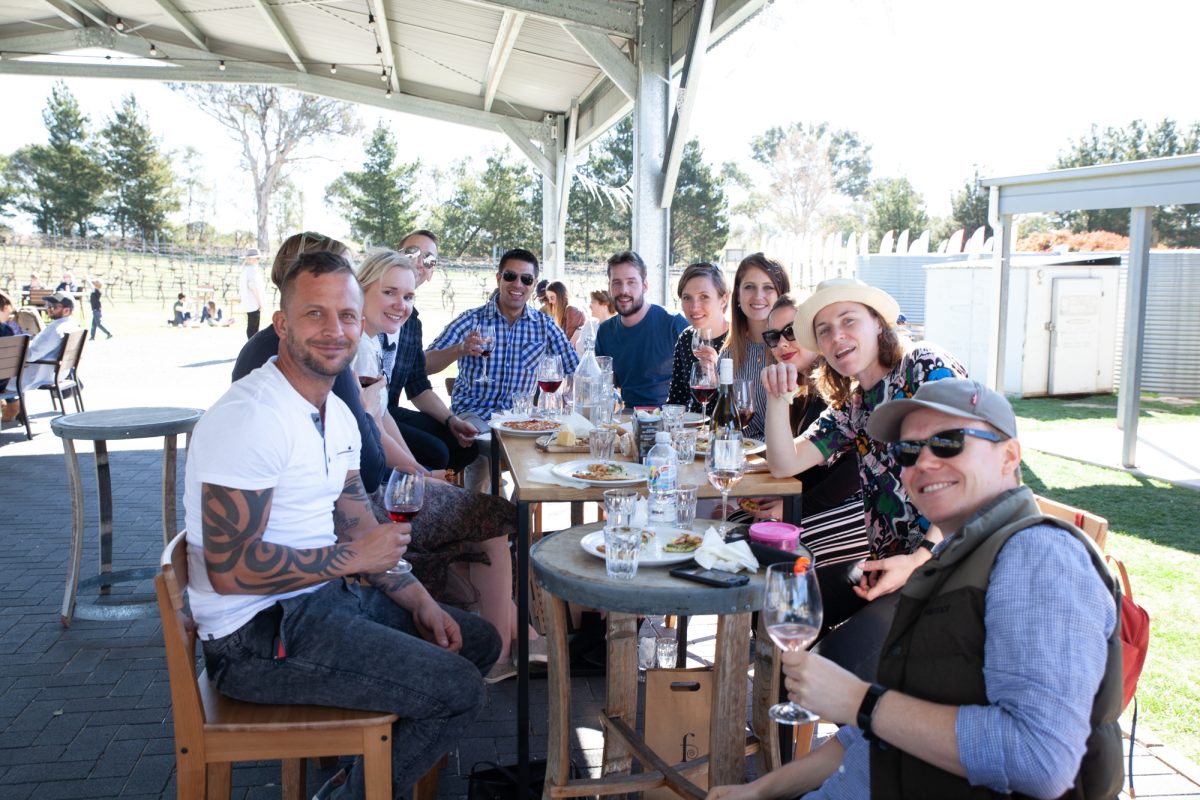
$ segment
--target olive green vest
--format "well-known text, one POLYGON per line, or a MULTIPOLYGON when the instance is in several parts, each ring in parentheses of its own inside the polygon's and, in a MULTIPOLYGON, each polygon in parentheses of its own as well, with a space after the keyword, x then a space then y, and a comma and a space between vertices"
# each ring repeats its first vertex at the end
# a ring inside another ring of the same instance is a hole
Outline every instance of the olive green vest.
MULTIPOLYGON (((1051 524, 1070 532, 1087 547, 1097 571, 1119 602, 1119 591, 1094 543, 1081 531, 1065 522, 1042 515, 1029 488, 1021 487, 1002 494, 974 515, 949 545, 912 575, 902 590, 894 621, 882 649, 877 682, 923 700, 950 705, 988 705, 983 674, 985 633, 984 608, 989 577, 997 554, 1011 535, 1036 524, 1051 524)), ((1120 617, 1107 643, 1107 666, 1090 711, 1092 729, 1074 786, 1062 798, 1097 800, 1117 797, 1123 783, 1121 734, 1117 723, 1122 701, 1120 617)), ((872 799, 907 798, 926 800, 1005 797, 933 766, 881 741, 871 744, 870 769, 872 799)), ((1036 637, 1039 631, 1029 630, 1029 637, 1036 637)))

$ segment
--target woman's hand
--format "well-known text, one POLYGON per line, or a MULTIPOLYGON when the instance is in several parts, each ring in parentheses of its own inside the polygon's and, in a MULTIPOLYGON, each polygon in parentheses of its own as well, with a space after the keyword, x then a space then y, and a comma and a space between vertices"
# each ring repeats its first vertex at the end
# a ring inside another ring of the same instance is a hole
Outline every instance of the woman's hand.
POLYGON ((768 364, 762 371, 761 376, 763 385, 769 398, 779 398, 787 394, 796 392, 798 388, 798 371, 794 365, 785 363, 768 364))
POLYGON ((716 349, 708 344, 698 349, 692 351, 698 361, 704 362, 709 366, 716 370, 719 355, 716 349))
POLYGON ((864 561, 862 565, 863 575, 858 584, 852 588, 860 598, 870 601, 902 588, 912 573, 930 558, 930 554, 925 549, 919 549, 913 553, 890 556, 882 559, 864 561))
POLYGON ((370 415, 379 423, 384 412, 387 383, 383 380, 378 380, 368 386, 360 388, 360 399, 364 409, 370 415))

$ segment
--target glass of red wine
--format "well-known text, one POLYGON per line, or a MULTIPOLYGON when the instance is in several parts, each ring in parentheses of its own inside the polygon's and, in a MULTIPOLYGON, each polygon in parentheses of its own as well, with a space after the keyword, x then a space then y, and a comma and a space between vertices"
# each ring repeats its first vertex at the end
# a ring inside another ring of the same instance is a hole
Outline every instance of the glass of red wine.
POLYGON ((754 414, 754 395, 751 381, 747 379, 734 380, 733 387, 735 404, 739 419, 739 423, 744 432, 754 414))
MULTIPOLYGON (((543 394, 543 408, 551 408, 555 402, 556 394, 564 379, 561 357, 557 355, 547 354, 540 357, 538 364, 537 380, 538 386, 543 394)), ((549 416, 554 416, 552 411, 549 416)))
POLYGON ((712 365, 702 361, 697 361, 692 365, 689 383, 694 399, 702 406, 703 414, 707 418, 707 406, 714 398, 718 389, 716 373, 712 365))
MULTIPOLYGON (((816 574, 808 558, 803 557, 794 562, 777 563, 769 566, 766 575, 763 613, 768 635, 781 650, 794 652, 806 649, 817 637, 823 621, 823 608, 816 574)), ((799 725, 817 721, 818 716, 790 700, 773 706, 769 710, 770 719, 782 724, 799 725)))
MULTIPOLYGON (((394 522, 411 522, 419 512, 423 504, 424 478, 421 473, 412 473, 394 468, 386 486, 383 501, 389 517, 394 522)), ((390 574, 403 574, 411 572, 413 566, 402 557, 395 566, 386 571, 390 574)))
POLYGON ((493 349, 495 340, 495 331, 494 324, 490 322, 483 322, 478 327, 478 331, 482 339, 480 357, 483 358, 483 372, 481 376, 475 379, 475 383, 489 383, 493 381, 488 374, 488 369, 489 359, 493 349))

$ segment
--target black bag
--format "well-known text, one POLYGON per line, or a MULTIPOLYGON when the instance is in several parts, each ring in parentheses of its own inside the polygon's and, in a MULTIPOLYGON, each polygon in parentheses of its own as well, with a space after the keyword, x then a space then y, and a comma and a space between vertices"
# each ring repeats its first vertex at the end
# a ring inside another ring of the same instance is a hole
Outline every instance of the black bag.
MULTIPOLYGON (((503 765, 488 761, 476 762, 470 773, 467 800, 518 800, 518 770, 516 764, 503 765)), ((539 800, 542 796, 546 776, 547 762, 544 758, 529 762, 529 800, 539 800)), ((572 778, 578 777, 578 770, 573 762, 570 766, 570 774, 572 778)))

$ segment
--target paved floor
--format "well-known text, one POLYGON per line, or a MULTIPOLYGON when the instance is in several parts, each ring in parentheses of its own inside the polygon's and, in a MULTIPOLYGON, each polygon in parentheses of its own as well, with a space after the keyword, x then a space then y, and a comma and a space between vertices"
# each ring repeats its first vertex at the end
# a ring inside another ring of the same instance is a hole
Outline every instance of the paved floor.
MULTIPOLYGON (((1200 423, 1156 423, 1139 425, 1136 453, 1136 469, 1129 470, 1135 474, 1156 478, 1200 490, 1200 423)), ((1022 433, 1021 439, 1025 446, 1084 462, 1115 469, 1125 469, 1121 463, 1123 433, 1114 423, 1107 425, 1101 424, 1022 433)))
MULTIPOLYGON (((153 798, 174 796, 174 766, 169 693, 158 623, 154 617, 119 623, 78 620, 67 630, 57 622, 65 571, 70 512, 60 441, 49 431, 50 403, 44 392, 30 398, 35 438, 25 442, 23 429, 9 427, 0 431, 0 682, 0 798, 153 798)), ((224 391, 242 336, 232 329, 164 330, 160 336, 89 343, 82 373, 87 384, 85 399, 91 409, 138 405, 186 405, 206 408, 224 391)), ((115 443, 112 448, 117 567, 154 564, 162 545, 159 500, 161 455, 150 441, 115 443)), ((438 789, 442 798, 465 798, 467 773, 475 762, 515 759, 515 682, 495 685, 474 736, 465 738, 452 756, 438 789)), ((1190 768, 1154 741, 1136 751, 1139 797, 1200 797, 1200 779, 1181 776, 1190 768)), ((599 741, 596 723, 604 688, 601 678, 576 678, 573 682, 575 757, 578 764, 595 766, 599 741)), ((245 764, 234 769, 235 798, 278 798, 278 768, 271 764, 245 764)), ((542 754, 546 747, 545 682, 533 682, 533 753, 542 754)), ((86 451, 81 459, 89 501, 87 508, 89 544, 95 532, 94 469, 86 451)), ((95 572, 95 548, 89 545, 84 561, 84 575, 95 572)), ((550 514, 546 526, 553 528, 558 518, 550 514)), ((149 594, 149 583, 132 588, 149 594)), ((323 776, 313 775, 313 789, 323 776)))

